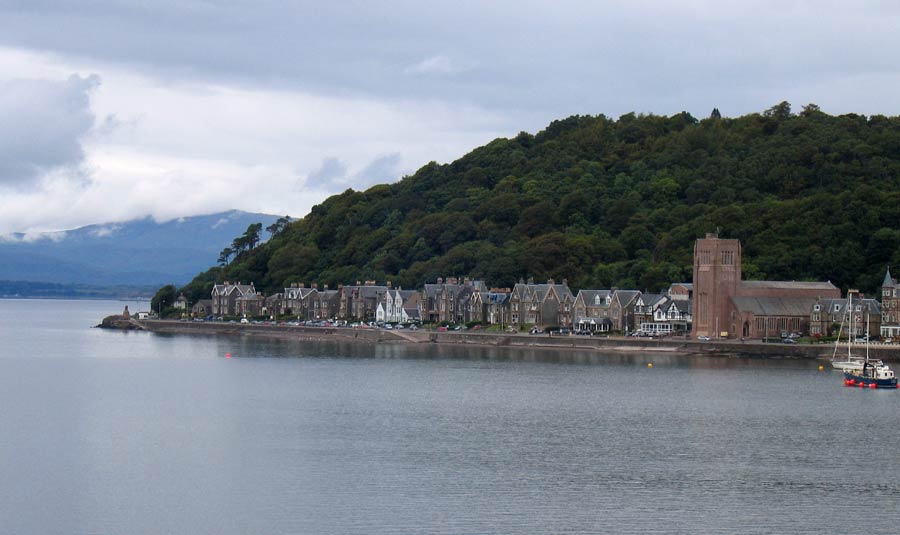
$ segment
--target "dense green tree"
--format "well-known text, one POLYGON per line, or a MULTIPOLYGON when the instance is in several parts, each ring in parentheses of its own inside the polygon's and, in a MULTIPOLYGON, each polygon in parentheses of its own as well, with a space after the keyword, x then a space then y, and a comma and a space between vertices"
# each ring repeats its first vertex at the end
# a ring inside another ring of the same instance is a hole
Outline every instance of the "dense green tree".
POLYGON ((203 273, 184 289, 193 302, 219 280, 255 281, 262 292, 278 291, 288 282, 350 283, 369 277, 387 278, 408 288, 442 276, 478 276, 493 285, 510 285, 523 276, 567 278, 576 287, 631 287, 656 292, 677 279, 690 281, 693 240, 719 228, 722 236, 742 239, 745 275, 753 278, 829 280, 845 288, 854 286, 871 295, 883 277, 885 264, 900 265, 900 117, 850 115, 830 116, 811 103, 794 115, 789 102, 780 102, 761 113, 726 119, 716 109, 702 122, 683 112, 669 117, 629 113, 616 120, 603 116, 575 116, 553 122, 539 133, 494 140, 449 164, 430 163, 398 182, 331 196, 297 221, 282 220, 266 229, 272 239, 260 245, 260 225, 253 225, 220 254, 220 266, 203 273))
POLYGON ((151 310, 158 313, 161 311, 163 316, 167 315, 173 306, 177 298, 178 292, 177 288, 173 285, 169 284, 161 287, 151 299, 151 310))

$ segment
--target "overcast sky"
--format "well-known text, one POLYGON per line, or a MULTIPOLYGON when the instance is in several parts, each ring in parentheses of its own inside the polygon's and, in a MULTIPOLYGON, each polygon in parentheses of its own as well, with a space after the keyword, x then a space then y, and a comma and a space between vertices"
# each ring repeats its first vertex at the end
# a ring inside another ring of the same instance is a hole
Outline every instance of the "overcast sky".
POLYGON ((70 2, 0 0, 0 232, 53 230, 151 216, 161 220, 234 208, 300 217, 329 194, 397 180, 431 160, 449 162, 492 139, 540 129, 552 120, 575 114, 604 114, 615 117, 631 111, 670 114, 684 110, 703 118, 716 106, 728 117, 761 111, 785 99, 796 107, 814 101, 827 113, 900 114, 900 2, 681 1, 409 1, 285 2, 281 1, 105 0, 70 2))

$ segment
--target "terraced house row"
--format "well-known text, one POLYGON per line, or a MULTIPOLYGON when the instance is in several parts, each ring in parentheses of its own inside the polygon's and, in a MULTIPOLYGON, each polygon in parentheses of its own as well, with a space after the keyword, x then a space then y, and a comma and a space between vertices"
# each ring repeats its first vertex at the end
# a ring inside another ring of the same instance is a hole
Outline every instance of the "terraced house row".
POLYGON ((225 282, 214 286, 211 301, 194 305, 195 314, 207 311, 216 316, 276 316, 301 320, 345 319, 355 321, 375 321, 395 323, 430 323, 499 325, 519 329, 532 326, 543 328, 564 328, 585 332, 636 331, 658 333, 687 332, 690 325, 690 284, 675 284, 665 295, 645 294, 636 290, 581 290, 574 295, 566 280, 537 283, 532 279, 521 281, 512 288, 489 288, 484 281, 447 277, 425 285, 421 291, 393 287, 390 282, 380 286, 373 280, 331 289, 299 283, 266 298, 251 284, 225 282))

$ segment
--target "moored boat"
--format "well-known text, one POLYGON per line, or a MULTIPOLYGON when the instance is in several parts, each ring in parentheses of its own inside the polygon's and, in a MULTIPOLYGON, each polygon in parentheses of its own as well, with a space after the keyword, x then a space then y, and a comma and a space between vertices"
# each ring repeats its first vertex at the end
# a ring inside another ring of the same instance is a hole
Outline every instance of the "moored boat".
POLYGON ((896 389, 898 386, 898 381, 892 369, 880 361, 872 361, 866 360, 860 368, 853 368, 844 370, 844 382, 846 386, 852 386, 872 388, 892 388, 896 389))

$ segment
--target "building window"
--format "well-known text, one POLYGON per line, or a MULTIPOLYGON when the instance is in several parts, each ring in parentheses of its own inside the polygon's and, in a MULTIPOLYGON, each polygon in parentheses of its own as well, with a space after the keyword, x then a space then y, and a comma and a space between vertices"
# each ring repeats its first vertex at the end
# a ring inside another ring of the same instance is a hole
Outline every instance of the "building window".
POLYGON ((820 305, 816 304, 814 307, 814 311, 820 311, 821 308, 820 305))

